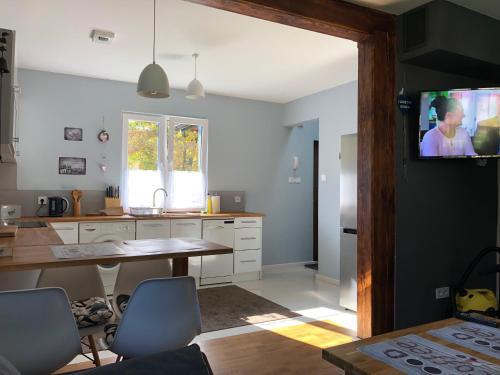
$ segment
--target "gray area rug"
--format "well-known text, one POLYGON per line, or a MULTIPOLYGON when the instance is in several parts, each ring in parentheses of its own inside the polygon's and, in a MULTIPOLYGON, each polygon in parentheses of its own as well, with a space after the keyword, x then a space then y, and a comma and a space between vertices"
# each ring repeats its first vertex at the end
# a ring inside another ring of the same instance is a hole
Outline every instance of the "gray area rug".
MULTIPOLYGON (((229 285, 227 286, 207 288, 198 290, 198 295, 200 307, 202 324, 202 333, 267 322, 296 317, 301 316, 282 306, 235 285, 229 285)), ((103 333, 94 335, 99 350, 103 350, 98 340, 104 337, 104 331, 103 333)), ((85 354, 91 352, 87 346, 81 345, 85 354)))
POLYGON ((216 287, 198 290, 198 294, 202 320, 202 332, 207 332, 272 321, 301 316, 284 307, 235 285, 228 286, 216 287))

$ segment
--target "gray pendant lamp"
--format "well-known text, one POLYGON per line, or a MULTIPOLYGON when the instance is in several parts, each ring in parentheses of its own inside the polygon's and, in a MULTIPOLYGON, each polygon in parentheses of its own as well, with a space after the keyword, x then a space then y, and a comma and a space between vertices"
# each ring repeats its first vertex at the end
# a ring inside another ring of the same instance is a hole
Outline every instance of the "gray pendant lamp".
POLYGON ((199 55, 195 53, 191 56, 193 56, 195 63, 195 76, 193 80, 189 83, 186 94, 186 98, 189 99, 195 100, 197 99, 201 99, 205 97, 205 94, 203 86, 199 80, 197 80, 197 59, 199 55))
POLYGON ((154 16, 153 39, 153 63, 146 66, 141 73, 137 85, 137 94, 144 97, 153 98, 168 98, 170 94, 169 82, 166 74, 162 67, 155 62, 155 50, 156 18, 156 0, 154 0, 154 16))

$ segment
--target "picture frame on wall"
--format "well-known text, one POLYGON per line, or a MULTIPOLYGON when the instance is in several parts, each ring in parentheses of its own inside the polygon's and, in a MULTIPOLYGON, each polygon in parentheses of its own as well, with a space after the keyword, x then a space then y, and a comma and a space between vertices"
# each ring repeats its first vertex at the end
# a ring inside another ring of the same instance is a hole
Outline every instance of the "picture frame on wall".
POLYGON ((59 157, 59 175, 86 175, 86 158, 74 157, 59 157))
POLYGON ((64 129, 64 139, 68 141, 82 141, 83 139, 83 128, 66 127, 64 129))

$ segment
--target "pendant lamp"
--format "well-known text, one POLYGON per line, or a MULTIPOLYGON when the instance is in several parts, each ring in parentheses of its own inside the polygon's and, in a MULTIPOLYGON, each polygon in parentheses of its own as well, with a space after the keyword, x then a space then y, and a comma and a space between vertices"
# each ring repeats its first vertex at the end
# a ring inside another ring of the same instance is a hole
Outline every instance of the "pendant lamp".
POLYGON ((144 68, 140 75, 137 86, 137 94, 144 97, 153 98, 168 98, 170 94, 169 82, 166 74, 162 67, 155 62, 156 15, 156 0, 154 0, 154 13, 153 36, 153 62, 144 68))
POLYGON ((203 86, 199 80, 197 80, 197 59, 199 55, 195 53, 191 56, 193 56, 195 63, 195 69, 194 71, 195 75, 193 80, 189 83, 186 94, 186 98, 189 99, 195 100, 197 99, 201 99, 205 97, 205 94, 203 86))

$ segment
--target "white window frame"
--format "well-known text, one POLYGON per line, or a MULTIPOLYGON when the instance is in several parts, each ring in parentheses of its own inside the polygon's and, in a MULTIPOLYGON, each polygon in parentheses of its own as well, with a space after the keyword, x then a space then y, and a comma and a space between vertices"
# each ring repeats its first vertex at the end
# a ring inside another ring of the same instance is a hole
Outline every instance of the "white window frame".
POLYGON ((200 167, 203 174, 205 197, 208 190, 208 119, 194 118, 166 115, 151 114, 131 112, 122 112, 122 167, 121 180, 124 194, 126 200, 128 195, 127 184, 125 180, 128 170, 128 126, 130 120, 135 120, 159 123, 158 152, 159 163, 158 167, 162 175, 163 188, 166 189, 169 195, 165 204, 166 209, 171 212, 179 212, 200 210, 205 208, 205 201, 201 207, 188 207, 176 209, 171 209, 171 195, 169 191, 169 174, 173 169, 173 140, 175 126, 181 124, 198 126, 202 128, 202 133, 200 163, 200 167), (169 128, 169 139, 167 139, 167 128, 169 128))

